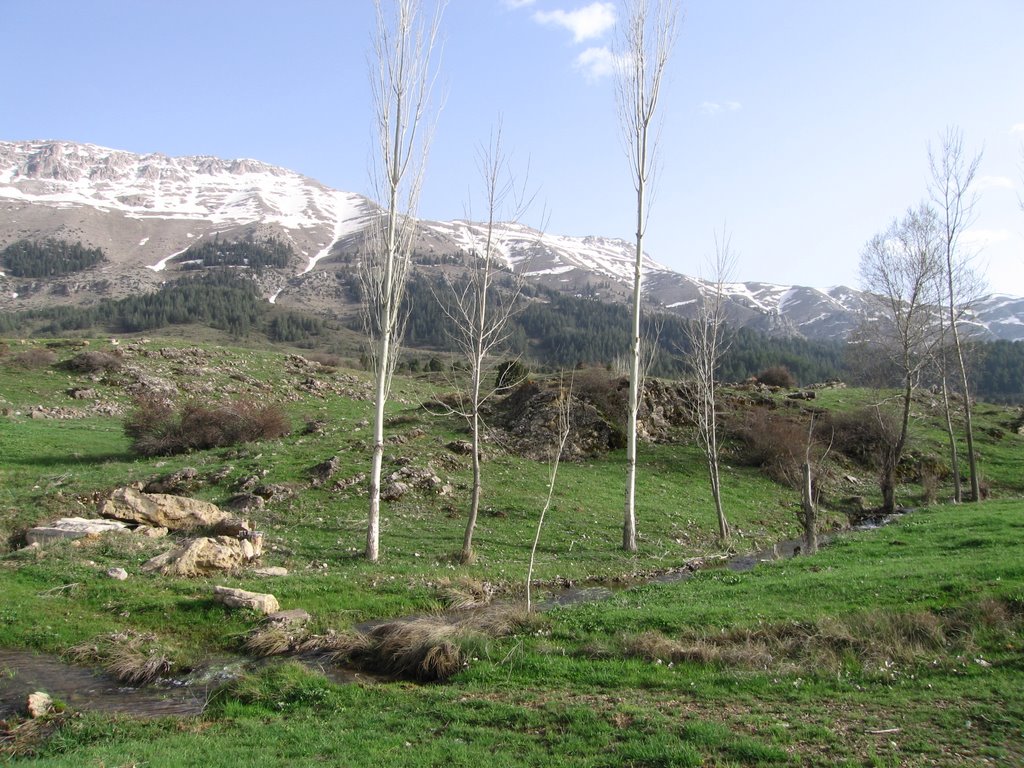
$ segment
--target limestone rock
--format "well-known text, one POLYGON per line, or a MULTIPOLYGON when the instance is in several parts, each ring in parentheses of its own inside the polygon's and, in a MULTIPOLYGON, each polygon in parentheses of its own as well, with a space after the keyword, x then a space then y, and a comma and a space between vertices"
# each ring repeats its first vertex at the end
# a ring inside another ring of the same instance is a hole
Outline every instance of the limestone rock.
POLYGON ((329 459, 316 465, 310 470, 311 484, 314 487, 319 487, 324 485, 338 470, 340 466, 340 461, 338 456, 334 456, 329 459))
POLYGON ((279 566, 268 566, 254 569, 252 573, 257 576, 268 577, 282 577, 288 575, 288 571, 286 568, 279 566))
POLYGON ((272 594, 248 592, 248 591, 221 586, 214 586, 214 599, 232 608, 245 608, 254 610, 265 615, 272 614, 281 610, 277 600, 272 594))
POLYGON ((78 539, 90 536, 96 536, 110 532, 120 533, 130 531, 129 527, 123 522, 115 520, 74 518, 60 518, 49 524, 32 528, 26 534, 26 540, 29 545, 37 544, 42 545, 58 540, 67 539, 78 539))
POLYGON ((195 487, 200 482, 199 473, 194 467, 185 467, 171 474, 158 478, 147 483, 143 490, 149 494, 180 494, 188 491, 195 487))
POLYGON ((34 719, 46 716, 53 711, 53 702, 51 696, 44 692, 37 691, 29 695, 27 703, 27 710, 30 718, 34 719))
POLYGON ((384 486, 381 490, 380 494, 382 499, 386 501, 396 501, 409 492, 410 486, 403 482, 397 481, 393 481, 384 486))
POLYGON ((128 578, 128 572, 123 568, 117 567, 113 567, 106 570, 106 575, 111 578, 116 580, 123 581, 128 578))
POLYGON ((247 493, 243 492, 231 496, 223 505, 223 507, 233 512, 240 512, 242 513, 260 509, 265 506, 266 500, 262 497, 252 493, 247 493))
POLYGON ((101 502, 99 510, 101 516, 155 527, 165 527, 171 530, 186 530, 194 528, 212 526, 230 517, 229 513, 223 511, 212 503, 191 498, 166 494, 148 494, 126 486, 113 492, 110 498, 101 502))
POLYGON ((203 576, 237 569, 258 558, 262 552, 262 533, 254 532, 249 539, 240 539, 224 536, 188 539, 175 549, 151 559, 142 566, 142 570, 148 572, 157 571, 165 575, 188 577, 203 576))

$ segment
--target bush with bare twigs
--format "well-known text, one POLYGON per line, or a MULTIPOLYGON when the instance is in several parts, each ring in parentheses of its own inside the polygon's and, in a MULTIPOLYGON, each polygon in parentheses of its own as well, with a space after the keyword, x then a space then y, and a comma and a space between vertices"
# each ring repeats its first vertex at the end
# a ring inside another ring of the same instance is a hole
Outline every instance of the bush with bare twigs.
POLYGON ((288 418, 279 406, 242 401, 209 406, 193 402, 186 403, 176 411, 172 405, 158 398, 146 397, 137 400, 133 411, 125 418, 124 431, 132 440, 132 450, 144 456, 168 455, 281 437, 289 433, 291 428, 288 418))
POLYGON ((39 348, 32 348, 9 355, 4 362, 9 366, 26 370, 35 370, 48 367, 54 365, 57 361, 57 355, 51 350, 39 348))
POLYGON ((89 350, 77 353, 64 363, 64 367, 74 372, 86 374, 95 374, 118 371, 122 364, 122 359, 119 355, 107 352, 95 350, 89 350))
POLYGON ((758 382, 770 387, 791 388, 796 385, 796 380, 790 371, 785 366, 777 365, 768 368, 758 373, 756 377, 758 382))

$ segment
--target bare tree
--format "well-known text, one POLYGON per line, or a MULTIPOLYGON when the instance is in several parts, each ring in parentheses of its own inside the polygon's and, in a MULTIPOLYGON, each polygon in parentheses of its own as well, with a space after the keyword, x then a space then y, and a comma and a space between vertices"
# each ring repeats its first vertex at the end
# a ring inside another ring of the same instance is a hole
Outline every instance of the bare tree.
POLYGON ((526 607, 528 612, 532 610, 532 575, 534 567, 536 553, 543 525, 552 500, 560 461, 571 427, 571 412, 572 390, 573 381, 570 376, 568 389, 564 388, 560 376, 559 387, 558 414, 558 431, 559 439, 557 445, 553 447, 550 463, 548 493, 538 521, 534 539, 532 544, 526 580, 526 607))
POLYGON ((361 261, 361 277, 364 296, 364 318, 370 341, 370 352, 375 374, 375 412, 366 559, 376 562, 379 556, 380 484, 383 454, 385 410, 403 331, 401 308, 411 254, 415 212, 421 186, 431 126, 426 125, 436 70, 431 60, 436 44, 443 5, 438 5, 432 18, 423 17, 419 0, 376 0, 376 29, 370 63, 377 137, 373 183, 377 198, 384 210, 373 226, 368 247, 361 261))
POLYGON ((712 263, 713 279, 710 291, 701 296, 697 317, 685 325, 685 335, 689 350, 688 361, 692 376, 693 393, 690 405, 692 417, 697 427, 699 441, 705 457, 718 526, 719 542, 722 547, 728 547, 731 537, 731 530, 722 504, 719 465, 717 386, 716 374, 720 361, 727 350, 725 304, 725 284, 729 280, 735 265, 735 256, 731 250, 731 238, 724 229, 721 237, 715 234, 715 255, 712 263))
MULTIPOLYGON (((974 212, 977 196, 970 190, 982 157, 981 153, 968 157, 964 148, 962 132, 958 128, 949 127, 941 138, 941 145, 936 153, 929 143, 928 154, 931 174, 930 187, 931 200, 937 206, 942 230, 942 241, 945 270, 944 312, 952 344, 952 352, 958 371, 971 487, 971 500, 980 501, 980 484, 976 454, 974 448, 971 389, 962 344, 960 321, 966 298, 961 288, 965 284, 959 277, 971 258, 960 245, 961 234, 975 219, 974 212)), ((959 466, 953 441, 952 448, 953 469, 956 479, 956 501, 960 502, 959 466)))
POLYGON ((658 131, 655 119, 663 77, 677 34, 678 0, 627 0, 624 19, 619 31, 617 102, 620 122, 636 194, 636 241, 634 267, 627 437, 627 473, 623 533, 623 549, 632 552, 637 551, 635 503, 637 456, 637 422, 641 387, 641 305, 643 242, 649 216, 649 188, 656 165, 658 131))
POLYGON ((458 284, 450 283, 452 301, 441 304, 452 323, 452 338, 469 366, 469 397, 462 401, 458 410, 467 420, 471 431, 473 480, 470 508, 460 558, 461 562, 470 564, 474 560, 473 538, 478 516, 482 491, 481 463, 482 449, 481 407, 498 388, 483 386, 489 357, 507 341, 510 320, 518 305, 523 282, 515 274, 499 271, 496 227, 500 218, 506 222, 515 222, 524 214, 529 203, 523 191, 526 185, 517 185, 502 145, 502 131, 500 121, 488 144, 477 151, 477 163, 486 203, 487 218, 479 244, 469 255, 475 261, 467 278, 458 284), (499 277, 504 278, 502 287, 496 286, 499 277))
POLYGON ((941 226, 934 210, 922 203, 917 209, 910 208, 902 220, 894 220, 886 231, 875 236, 867 243, 861 255, 860 268, 862 285, 873 300, 879 316, 867 319, 862 332, 863 338, 889 360, 899 373, 902 384, 900 426, 882 469, 880 484, 883 497, 883 512, 890 515, 895 509, 896 471, 907 441, 913 395, 918 385, 921 372, 927 363, 936 343, 934 316, 936 275, 941 271, 941 226))
POLYGON ((822 466, 831 448, 831 441, 822 451, 815 440, 815 418, 813 413, 809 420, 804 456, 800 468, 801 508, 798 516, 803 528, 803 550, 805 554, 812 555, 818 552, 818 533, 817 529, 819 486, 818 481, 822 466))

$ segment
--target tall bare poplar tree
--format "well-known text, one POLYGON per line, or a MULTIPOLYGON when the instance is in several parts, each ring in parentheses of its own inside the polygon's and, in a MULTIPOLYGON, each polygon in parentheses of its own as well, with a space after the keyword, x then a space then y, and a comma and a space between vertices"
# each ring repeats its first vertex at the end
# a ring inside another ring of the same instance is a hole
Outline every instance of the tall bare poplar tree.
POLYGON ((632 552, 637 551, 635 501, 637 457, 637 423, 640 393, 642 389, 641 360, 641 305, 643 242, 649 216, 649 186, 656 167, 658 128, 655 119, 663 77, 677 34, 678 4, 677 0, 626 0, 625 15, 619 29, 617 107, 636 195, 636 238, 633 289, 627 437, 627 472, 623 532, 623 549, 632 552))
POLYGON ((689 347, 689 366, 692 374, 693 396, 690 406, 692 416, 697 427, 698 438, 705 456, 718 526, 720 547, 728 547, 732 533, 722 503, 719 467, 718 418, 716 391, 718 366, 727 349, 725 334, 725 284, 729 280, 735 264, 728 234, 724 229, 720 240, 716 234, 714 260, 712 264, 713 276, 712 290, 701 297, 697 318, 686 325, 686 337, 689 347))
MULTIPOLYGON (((931 175, 930 192, 932 201, 937 207, 942 233, 942 241, 944 260, 944 300, 945 327, 951 336, 953 355, 957 365, 964 422, 972 501, 980 501, 980 482, 974 446, 971 393, 961 336, 960 322, 965 300, 961 276, 967 265, 968 257, 960 246, 960 235, 974 220, 973 208, 978 198, 970 189, 982 157, 981 153, 969 157, 964 150, 962 132, 950 126, 941 138, 941 145, 937 152, 929 145, 928 153, 931 175)), ((953 451, 954 471, 957 475, 956 490, 959 497, 959 472, 954 443, 953 451)))
POLYGON ((452 286, 452 302, 444 309, 452 324, 454 341, 468 364, 470 378, 468 396, 458 409, 467 420, 471 431, 473 479, 470 508, 460 558, 462 563, 474 561, 473 541, 482 492, 482 428, 480 408, 495 389, 484 385, 488 357, 507 341, 510 319, 516 308, 522 285, 520 277, 499 270, 496 236, 496 227, 500 218, 507 222, 518 221, 529 205, 509 166, 509 161, 502 145, 502 129, 499 123, 488 144, 478 150, 477 163, 487 210, 487 218, 482 235, 469 257, 475 260, 466 280, 452 286), (499 290, 496 285, 498 277, 506 277, 504 288, 499 290))
POLYGON ((862 285, 873 299, 880 316, 864 328, 865 339, 881 354, 885 354, 902 379, 901 410, 898 431, 889 441, 880 479, 884 513, 891 514, 895 509, 896 470, 907 442, 913 397, 922 369, 929 360, 937 340, 934 323, 936 277, 941 271, 941 226, 934 210, 922 203, 917 209, 910 208, 902 220, 894 221, 886 231, 873 237, 862 251, 860 269, 862 285))
POLYGON ((361 277, 364 295, 364 312, 375 375, 375 411, 369 511, 365 557, 374 563, 379 557, 380 485, 384 442, 385 406, 388 398, 403 328, 401 306, 411 254, 414 218, 429 141, 429 125, 425 125, 436 71, 431 60, 436 45, 442 5, 438 5, 432 18, 423 17, 419 0, 376 0, 376 28, 370 62, 377 137, 373 182, 378 202, 384 210, 372 228, 369 245, 362 259, 361 277))

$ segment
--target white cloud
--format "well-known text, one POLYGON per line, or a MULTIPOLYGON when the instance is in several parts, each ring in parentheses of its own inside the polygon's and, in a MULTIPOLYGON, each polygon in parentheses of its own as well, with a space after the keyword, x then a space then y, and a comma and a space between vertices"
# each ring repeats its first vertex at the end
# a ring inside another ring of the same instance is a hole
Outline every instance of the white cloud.
POLYGON ((574 62, 574 68, 582 72, 587 80, 593 82, 614 74, 616 70, 617 58, 608 47, 591 47, 579 54, 574 62))
POLYGON ((977 178, 976 186, 978 191, 982 191, 988 189, 1013 189, 1015 186, 1014 182, 1010 177, 1000 176, 984 175, 977 178))
POLYGON ((1024 122, 1018 123, 1012 126, 1009 133, 1024 133, 1024 122))
POLYGON ((610 2, 593 2, 591 4, 572 11, 555 10, 551 11, 536 11, 533 15, 534 20, 540 24, 558 26, 565 28, 573 34, 574 42, 579 43, 602 35, 614 26, 616 20, 615 5, 610 2))
POLYGON ((734 112, 742 109, 742 104, 738 102, 734 101, 716 102, 706 101, 701 103, 699 109, 702 114, 709 115, 716 115, 725 112, 734 112))

